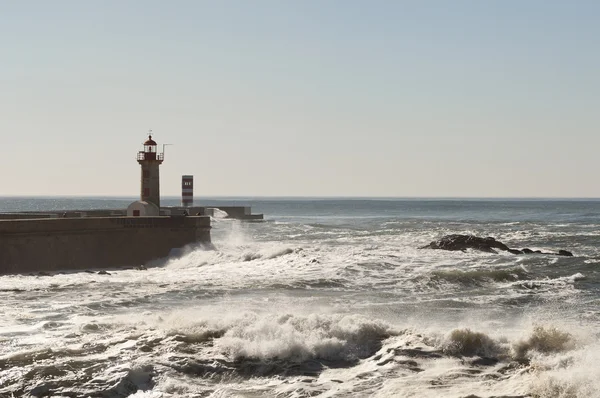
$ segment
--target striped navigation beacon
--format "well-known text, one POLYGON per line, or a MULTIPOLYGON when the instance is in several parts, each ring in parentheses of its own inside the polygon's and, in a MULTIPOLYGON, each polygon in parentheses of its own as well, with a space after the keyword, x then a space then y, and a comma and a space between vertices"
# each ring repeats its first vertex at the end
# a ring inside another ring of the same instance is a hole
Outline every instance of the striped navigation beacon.
POLYGON ((193 175, 182 175, 182 200, 181 202, 183 207, 189 207, 193 206, 193 175))

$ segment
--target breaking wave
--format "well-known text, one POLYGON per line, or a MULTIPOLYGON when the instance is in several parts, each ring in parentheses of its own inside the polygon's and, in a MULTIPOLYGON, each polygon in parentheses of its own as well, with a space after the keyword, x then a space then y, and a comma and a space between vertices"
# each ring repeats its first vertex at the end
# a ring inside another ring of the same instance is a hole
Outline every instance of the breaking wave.
POLYGON ((442 339, 441 348, 444 353, 451 355, 489 357, 504 360, 529 361, 534 354, 552 354, 576 349, 576 341, 570 333, 562 331, 555 327, 551 326, 536 325, 526 339, 517 341, 511 344, 506 338, 495 339, 482 332, 475 332, 469 329, 455 329, 442 339))
POLYGON ((272 259, 283 256, 289 254, 296 252, 294 249, 285 247, 286 248, 278 248, 267 250, 260 252, 245 252, 242 256, 242 261, 250 261, 260 259, 272 259))
POLYGON ((246 358, 263 359, 282 359, 300 362, 310 359, 322 359, 330 361, 353 361, 370 356, 380 348, 382 340, 390 336, 392 332, 389 326, 382 322, 369 320, 361 316, 341 315, 328 316, 318 315, 303 317, 288 315, 260 318, 253 316, 245 319, 226 332, 215 345, 234 359, 246 358))
POLYGON ((457 329, 452 331, 449 335, 445 337, 441 345, 442 350, 445 354, 457 356, 472 356, 491 357, 495 358, 500 357, 506 357, 505 348, 496 341, 484 333, 471 331, 470 329, 457 329))
MULTIPOLYGON (((408 392, 412 386, 420 386, 421 396, 427 396, 432 387, 444 388, 452 397, 457 379, 472 380, 473 386, 493 376, 514 383, 520 379, 511 396, 528 396, 549 398, 580 397, 598 389, 597 382, 584 372, 576 378, 563 377, 561 372, 574 373, 579 366, 596 358, 584 349, 587 343, 572 334, 552 325, 536 325, 525 338, 511 338, 466 328, 458 328, 442 334, 414 328, 402 329, 378 319, 355 314, 276 314, 253 312, 225 315, 204 311, 180 312, 145 317, 113 319, 113 323, 99 321, 109 333, 76 335, 70 348, 46 348, 21 352, 0 358, 0 372, 4 372, 4 386, 0 388, 0 394, 84 396, 98 394, 110 397, 151 396, 207 395, 225 387, 224 396, 231 396, 230 383, 246 383, 258 377, 274 377, 270 392, 292 397, 286 386, 294 385, 293 391, 303 390, 309 395, 329 391, 340 382, 345 383, 348 396, 358 397, 389 389, 387 396, 412 396, 408 392), (391 374, 400 383, 381 388, 391 374), (277 377, 301 377, 279 385, 277 377), (78 374, 70 371, 75 366, 81 370, 78 374), (412 377, 419 374, 418 385, 412 377)), ((499 392, 505 384, 498 383, 499 392)))
POLYGON ((564 332, 554 327, 535 326, 533 331, 529 338, 514 345, 515 358, 520 360, 533 351, 544 354, 560 352, 575 349, 575 341, 570 333, 564 332))

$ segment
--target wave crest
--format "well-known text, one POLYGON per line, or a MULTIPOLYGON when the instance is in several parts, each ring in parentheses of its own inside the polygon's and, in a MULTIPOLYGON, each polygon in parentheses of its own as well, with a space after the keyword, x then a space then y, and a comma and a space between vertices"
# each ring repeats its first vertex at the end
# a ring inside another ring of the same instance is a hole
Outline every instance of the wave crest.
POLYGON ((262 359, 282 359, 298 362, 302 362, 311 359, 321 359, 333 361, 352 361, 372 355, 381 347, 381 341, 393 334, 389 326, 383 322, 371 320, 357 315, 348 316, 334 315, 330 316, 313 314, 305 317, 290 315, 263 317, 265 318, 251 317, 228 330, 225 335, 216 341, 216 346, 236 360, 247 358, 262 359))
POLYGON ((482 270, 462 271, 458 270, 440 271, 436 271, 432 272, 431 280, 434 282, 443 281, 452 283, 468 285, 479 284, 486 282, 512 282, 526 279, 528 276, 527 272, 520 268, 515 268, 513 269, 506 269, 500 270, 496 269, 490 270, 482 270))
POLYGON ((243 261, 250 261, 264 258, 265 259, 272 259, 283 256, 289 254, 294 253, 294 249, 286 247, 284 248, 277 248, 273 249, 263 252, 247 252, 243 253, 241 257, 243 261))
POLYGON ((561 331, 554 327, 546 327, 537 325, 534 329, 530 337, 526 340, 518 342, 514 345, 515 357, 517 359, 524 359, 529 352, 534 351, 545 354, 561 352, 571 350, 575 348, 575 341, 572 335, 569 333, 561 331))
POLYGON ((470 329, 467 328, 463 329, 455 329, 448 335, 442 345, 442 351, 448 355, 473 356, 490 357, 504 356, 505 352, 504 348, 493 339, 483 333, 471 331, 470 329))
POLYGON ((484 333, 473 331, 467 328, 453 330, 443 338, 440 345, 444 354, 456 356, 471 356, 490 357, 504 360, 529 361, 533 353, 550 354, 563 352, 572 350, 576 348, 576 343, 574 338, 570 333, 562 331, 555 327, 534 326, 532 333, 527 339, 515 342, 511 345, 501 339, 495 339, 484 333))

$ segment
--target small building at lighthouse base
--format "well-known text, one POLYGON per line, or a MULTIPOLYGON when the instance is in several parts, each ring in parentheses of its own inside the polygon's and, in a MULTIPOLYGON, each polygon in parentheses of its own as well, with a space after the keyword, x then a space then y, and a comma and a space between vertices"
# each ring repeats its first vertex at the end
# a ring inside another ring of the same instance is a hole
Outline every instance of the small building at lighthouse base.
POLYGON ((127 216, 132 217, 144 217, 159 216, 160 212, 159 208, 153 203, 139 200, 132 203, 128 206, 127 211, 127 216))

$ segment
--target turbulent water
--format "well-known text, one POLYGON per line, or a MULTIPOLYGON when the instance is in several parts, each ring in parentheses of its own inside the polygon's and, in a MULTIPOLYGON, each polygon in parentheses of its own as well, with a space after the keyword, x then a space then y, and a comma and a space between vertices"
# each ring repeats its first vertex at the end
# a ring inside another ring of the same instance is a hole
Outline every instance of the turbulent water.
MULTIPOLYGON (((255 212, 265 212, 264 223, 244 223, 221 218, 213 219, 213 249, 192 247, 176 252, 145 270, 109 270, 110 276, 84 272, 41 276, 19 275, 0 277, 0 396, 115 397, 600 397, 600 201, 400 200, 247 200, 255 212), (492 236, 514 248, 573 251, 575 257, 452 252, 416 249, 450 232, 492 236)), ((36 199, 2 198, 0 211, 124 207, 130 199, 36 199)))

